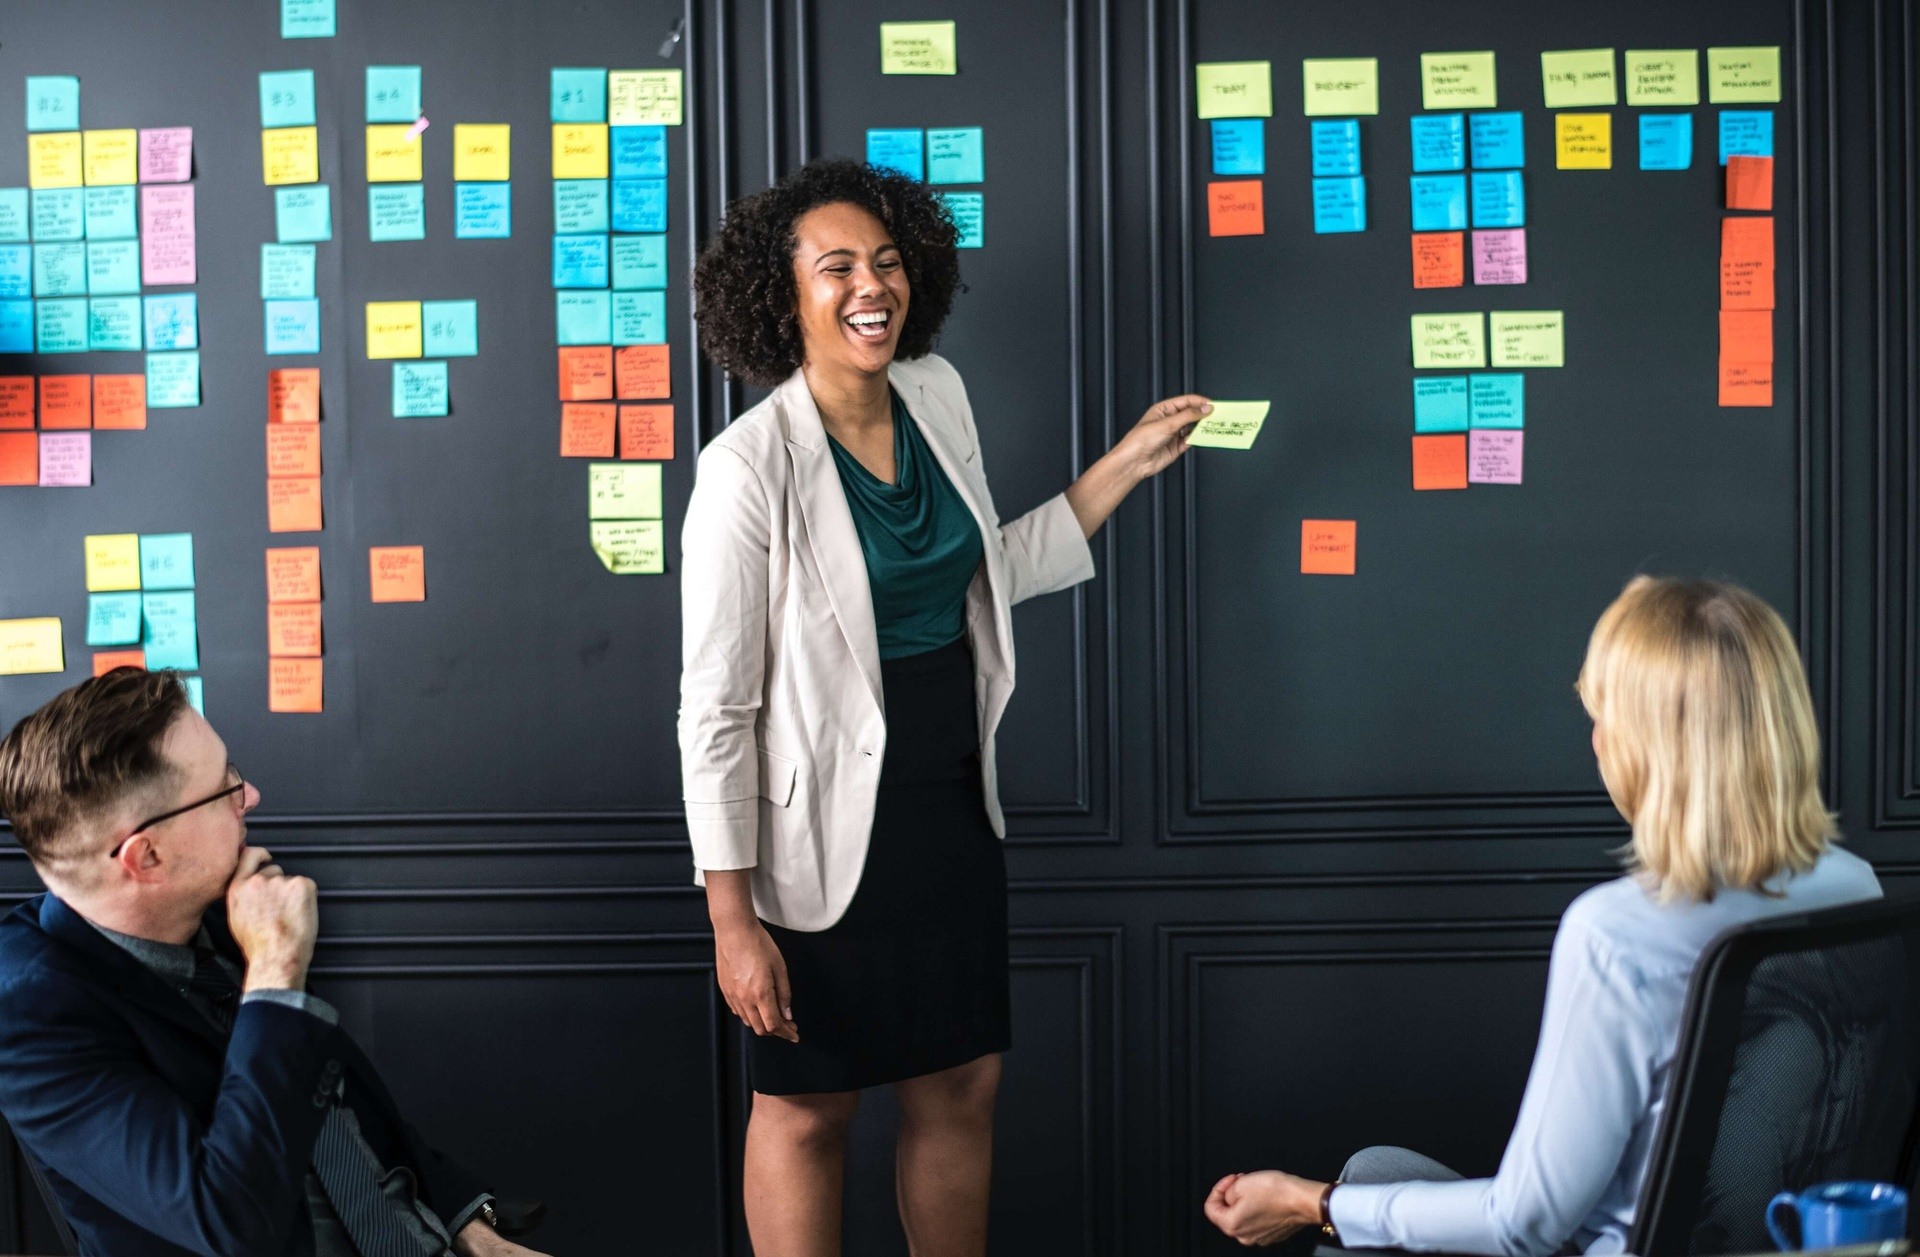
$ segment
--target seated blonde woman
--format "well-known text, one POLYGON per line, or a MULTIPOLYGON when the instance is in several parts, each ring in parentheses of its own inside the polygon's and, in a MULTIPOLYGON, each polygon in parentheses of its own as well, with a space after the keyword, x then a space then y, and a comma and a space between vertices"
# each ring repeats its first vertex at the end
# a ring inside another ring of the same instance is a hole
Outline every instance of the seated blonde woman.
POLYGON ((1559 1252, 1623 1252, 1668 1082, 1689 976, 1703 948, 1724 929, 1758 919, 1880 897, 1871 866, 1834 845, 1835 829, 1818 791, 1819 746, 1808 687, 1792 638, 1777 613, 1753 595, 1731 585, 1640 577, 1606 610, 1593 631, 1577 688, 1593 723, 1593 746, 1612 801, 1633 829, 1628 875, 1585 891, 1566 911, 1552 949, 1542 1030, 1515 1128, 1495 1177, 1470 1181, 1419 1154, 1396 1148, 1370 1148, 1355 1156, 1334 1185, 1271 1170, 1228 1175, 1215 1185, 1204 1206, 1208 1219, 1244 1245, 1272 1245, 1306 1226, 1328 1226, 1344 1246, 1544 1257, 1559 1252))

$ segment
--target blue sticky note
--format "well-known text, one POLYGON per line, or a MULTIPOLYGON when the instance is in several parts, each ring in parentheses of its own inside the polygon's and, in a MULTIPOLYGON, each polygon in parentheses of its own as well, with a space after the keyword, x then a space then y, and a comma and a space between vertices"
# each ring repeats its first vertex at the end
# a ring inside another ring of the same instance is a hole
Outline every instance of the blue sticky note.
POLYGON ((958 232, 957 248, 984 248, 984 194, 975 192, 940 192, 939 196, 953 219, 958 232))
POLYGON ((198 406, 200 402, 200 376, 199 355, 197 351, 187 351, 148 353, 146 359, 147 404, 149 408, 173 408, 198 406))
POLYGON ((134 240, 87 241, 87 273, 88 291, 94 295, 114 295, 137 294, 140 290, 140 263, 138 242, 134 240))
POLYGON ((1519 171, 1476 172, 1471 177, 1473 226, 1481 228, 1506 227, 1521 227, 1525 225, 1525 203, 1523 177, 1519 171))
MULTIPOLYGON (((1212 172, 1217 175, 1264 175, 1264 119, 1246 119, 1214 119, 1210 124, 1212 172)), ((934 182, 946 182, 935 177, 934 182)))
POLYGON ((1315 119, 1310 124, 1312 175, 1319 177, 1342 176, 1356 176, 1362 173, 1359 123, 1356 119, 1315 119))
POLYGON ((82 188, 59 188, 55 189, 33 189, 31 195, 32 238, 37 242, 76 241, 85 237, 85 196, 82 188))
POLYGON ((553 181, 554 229, 556 234, 603 233, 609 231, 610 217, 608 181, 603 179, 572 179, 553 181))
POLYGON ((1467 227, 1467 206, 1466 177, 1459 175, 1410 176, 1412 216, 1412 230, 1416 232, 1459 230, 1467 227))
POLYGON ((180 678, 187 692, 188 701, 197 713, 205 717, 203 678, 197 675, 180 678))
POLYGON ((33 294, 38 297, 63 297, 87 294, 86 248, 83 242, 33 244, 33 294))
POLYGON ((31 246, 22 244, 0 245, 0 299, 18 299, 32 296, 33 284, 33 267, 31 246))
POLYGON ((1477 428, 1524 428, 1524 376, 1517 373, 1507 374, 1477 374, 1470 377, 1470 400, 1471 426, 1477 428))
POLYGON ((0 188, 0 242, 25 242, 30 239, 29 190, 25 188, 0 188))
POLYGON ((605 289, 584 291, 561 291, 556 294, 556 320, 557 342, 560 346, 577 345, 611 345, 611 293, 605 289))
POLYGON ((867 134, 867 164, 877 168, 891 170, 915 180, 924 180, 923 132, 918 129, 868 129, 867 134))
POLYGON ((421 240, 425 238, 424 184, 419 183, 369 184, 369 239, 374 242, 421 240))
POLYGON ((395 417, 440 417, 449 414, 449 381, 448 364, 444 361, 395 361, 393 365, 392 390, 392 412, 395 417))
POLYGON ((1421 433, 1464 431, 1469 427, 1469 392, 1467 376, 1422 376, 1413 381, 1414 393, 1415 431, 1421 433))
POLYGON ((281 0, 281 38, 332 38, 336 32, 335 0, 281 0))
MULTIPOLYGON (((983 130, 979 127, 930 129, 926 133, 927 176, 929 182, 936 184, 973 184, 984 182, 984 151, 983 130)), ((1263 156, 1263 146, 1256 141, 1254 151, 1257 156, 1263 156)))
POLYGON ((613 126, 608 130, 611 153, 611 176, 617 179, 646 178, 665 178, 667 174, 666 128, 662 126, 613 126))
POLYGON ((331 213, 328 184, 276 187, 276 237, 281 242, 303 242, 326 241, 331 239, 331 213))
POLYGON ((266 128, 316 125, 314 73, 309 69, 260 73, 259 80, 261 127, 266 128))
POLYGON ((121 646, 138 644, 141 639, 141 594, 137 592, 89 594, 86 644, 90 646, 121 646))
POLYGON ((451 300, 427 301, 422 302, 423 356, 437 358, 478 355, 477 301, 472 299, 451 300))
POLYGON ((28 132, 80 130, 79 79, 73 76, 28 76, 25 81, 26 91, 25 119, 28 132))
POLYGON ((34 302, 27 300, 0 300, 0 353, 35 353, 35 319, 34 302))
POLYGON ((661 233, 667 231, 667 186, 664 180, 654 179, 614 180, 612 202, 612 229, 621 232, 661 233))
POLYGON ((457 239, 494 239, 509 238, 511 233, 510 184, 505 182, 464 182, 455 184, 455 233, 457 239))
POLYGON ((197 636, 195 594, 190 591, 141 593, 143 627, 142 642, 146 655, 146 667, 153 671, 168 669, 190 671, 198 668, 197 636))
POLYGON ((142 534, 139 539, 142 589, 148 591, 193 589, 195 584, 192 534, 188 533, 142 534))
POLYGON ((616 345, 661 344, 667 343, 665 295, 664 291, 620 291, 612 294, 612 343, 616 345))
POLYGON ((287 299, 312 298, 316 296, 316 247, 310 244, 282 244, 266 243, 261 246, 261 299, 287 299))
POLYGON ((135 188, 128 186, 104 186, 85 188, 85 234, 89 240, 109 240, 132 239, 137 236, 135 208, 135 188))
POLYGON ((553 239, 552 270, 552 286, 559 289, 607 288, 609 281, 609 245, 607 235, 556 235, 553 239))
POLYGON ((1639 167, 1644 170, 1683 170, 1690 168, 1693 142, 1691 113, 1646 113, 1639 116, 1639 167))
POLYGON ((35 338, 36 353, 86 352, 89 347, 89 314, 85 298, 34 300, 35 338))
POLYGON ((1524 138, 1522 113, 1514 112, 1475 113, 1470 120, 1470 158, 1472 167, 1490 169, 1519 169, 1525 166, 1524 138))
POLYGON ((1767 157, 1774 156, 1773 129, 1773 114, 1771 110, 1722 110, 1719 115, 1719 165, 1726 166, 1728 157, 1733 155, 1767 157))
POLYGON ((607 72, 605 68, 553 68, 550 74, 550 122, 604 123, 606 119, 607 72))
POLYGON ((621 235, 613 238, 611 246, 611 275, 613 288, 617 290, 664 289, 667 285, 667 237, 663 235, 621 235))
POLYGON ((1416 172, 1458 171, 1466 166, 1466 132, 1464 115, 1459 113, 1417 115, 1411 118, 1412 170, 1416 172))
POLYGON ((421 116, 421 68, 413 66, 367 66, 365 85, 367 123, 411 123, 421 116))
POLYGON ((320 351, 320 308, 317 298, 268 300, 264 302, 264 335, 265 353, 269 355, 316 354, 320 351))
POLYGON ((140 297, 129 296, 90 297, 88 304, 89 317, 88 332, 89 348, 93 351, 139 351, 143 348, 142 335, 143 312, 140 297))
POLYGON ((146 346, 152 350, 177 350, 197 348, 197 304, 195 292, 148 295, 144 300, 146 346))
POLYGON ((1365 177, 1317 177, 1312 180, 1313 192, 1314 231, 1321 234, 1365 231, 1366 226, 1365 177))

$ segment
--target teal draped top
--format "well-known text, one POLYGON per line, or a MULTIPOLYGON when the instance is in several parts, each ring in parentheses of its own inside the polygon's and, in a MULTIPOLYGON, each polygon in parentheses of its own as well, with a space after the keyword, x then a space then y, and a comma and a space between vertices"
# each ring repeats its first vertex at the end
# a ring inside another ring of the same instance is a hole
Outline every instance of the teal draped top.
POLYGON ((865 557, 882 661, 924 653, 953 642, 966 632, 966 591, 985 554, 978 524, 937 460, 897 392, 892 394, 896 483, 890 485, 876 477, 830 435, 828 440, 865 557))

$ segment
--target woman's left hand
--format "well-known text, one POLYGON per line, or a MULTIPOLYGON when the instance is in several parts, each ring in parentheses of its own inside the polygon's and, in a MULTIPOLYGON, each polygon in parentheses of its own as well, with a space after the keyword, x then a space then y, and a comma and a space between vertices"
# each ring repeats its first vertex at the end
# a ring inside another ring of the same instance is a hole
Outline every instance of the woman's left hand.
POLYGON ((1244 1246, 1268 1246, 1282 1241, 1304 1227, 1318 1224, 1319 1197, 1325 1185, 1274 1170, 1224 1176, 1212 1189, 1203 1207, 1206 1217, 1224 1233, 1244 1246))
POLYGON ((1127 459, 1142 480, 1149 478, 1170 465, 1188 448, 1186 433, 1212 409, 1211 401, 1203 395, 1182 395, 1155 402, 1114 447, 1114 451, 1127 459))

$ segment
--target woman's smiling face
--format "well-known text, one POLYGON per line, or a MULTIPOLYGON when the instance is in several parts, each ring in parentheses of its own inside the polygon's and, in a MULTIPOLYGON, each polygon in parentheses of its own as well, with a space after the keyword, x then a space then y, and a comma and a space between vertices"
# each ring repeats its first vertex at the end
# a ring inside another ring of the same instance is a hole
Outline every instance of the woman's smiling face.
POLYGON ((892 360, 909 304, 910 293, 901 251, 883 224, 870 211, 850 203, 838 202, 813 208, 795 221, 793 262, 796 292, 796 310, 809 367, 843 366, 867 374, 884 372, 892 360))

